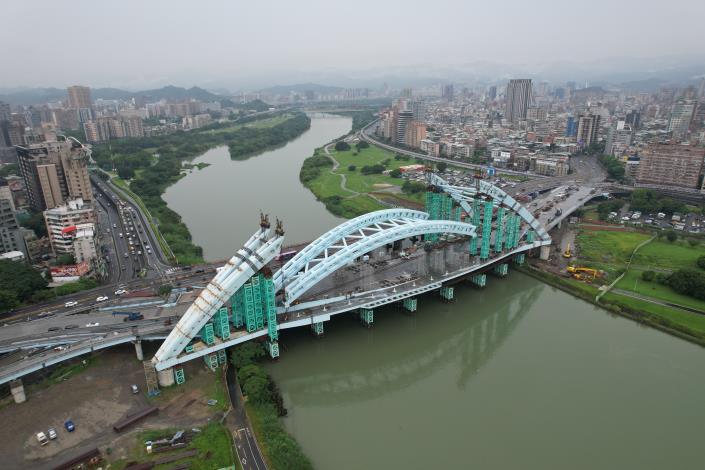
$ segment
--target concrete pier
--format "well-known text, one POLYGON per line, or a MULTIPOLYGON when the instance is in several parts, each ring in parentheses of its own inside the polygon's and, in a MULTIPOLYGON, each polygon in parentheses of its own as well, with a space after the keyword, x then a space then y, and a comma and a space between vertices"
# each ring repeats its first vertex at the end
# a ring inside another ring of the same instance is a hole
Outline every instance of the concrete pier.
POLYGON ((10 382, 11 393, 16 404, 22 403, 26 401, 26 397, 23 385, 21 379, 17 379, 10 382))
POLYGON ((157 372, 158 379, 158 383, 160 387, 168 387, 174 385, 175 381, 173 368, 168 368, 157 372))
POLYGON ((141 340, 138 340, 134 342, 136 355, 138 360, 143 361, 144 359, 142 347, 141 342, 141 340))

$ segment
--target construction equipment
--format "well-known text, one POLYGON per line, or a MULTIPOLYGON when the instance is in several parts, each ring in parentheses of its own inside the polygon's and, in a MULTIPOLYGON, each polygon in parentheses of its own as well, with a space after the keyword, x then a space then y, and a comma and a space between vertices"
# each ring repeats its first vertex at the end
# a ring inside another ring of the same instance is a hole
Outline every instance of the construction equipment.
POLYGON ((565 258, 571 258, 572 256, 571 248, 570 243, 567 246, 566 250, 564 251, 563 256, 565 258))
POLYGON ((590 282, 594 280, 598 277, 602 277, 602 271, 596 269, 572 266, 568 266, 567 271, 572 274, 575 279, 582 280, 590 282))

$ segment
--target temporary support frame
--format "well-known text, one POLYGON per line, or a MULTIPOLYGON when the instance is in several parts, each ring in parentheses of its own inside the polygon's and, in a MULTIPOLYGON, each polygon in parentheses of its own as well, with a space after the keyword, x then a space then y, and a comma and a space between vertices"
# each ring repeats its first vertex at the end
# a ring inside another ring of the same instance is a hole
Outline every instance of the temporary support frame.
POLYGON ((497 210, 495 240, 494 244, 495 252, 500 253, 502 250, 504 234, 504 217, 505 209, 500 206, 497 210))
POLYGON ((323 322, 313 322, 311 325, 312 332, 313 332, 315 336, 322 336, 324 333, 324 326, 323 322))
POLYGON ((491 201, 485 201, 483 210, 482 233, 480 253, 480 257, 483 261, 489 257, 491 234, 492 226, 493 204, 491 201))
POLYGON ((477 274, 470 277, 470 281, 474 284, 479 287, 485 287, 486 285, 487 278, 486 274, 477 274))
POLYGON ((403 308, 408 311, 410 312, 414 312, 417 310, 417 306, 418 302, 417 298, 407 298, 402 301, 403 303, 403 308))
POLYGON ((183 368, 178 368, 180 369, 175 369, 174 375, 175 379, 175 383, 178 385, 185 383, 185 373, 183 368))
POLYGON ((454 298, 454 287, 444 286, 442 287, 441 287, 439 291, 441 298, 447 301, 452 301, 454 298))
POLYGON ((374 318, 373 309, 365 308, 360 308, 359 311, 359 315, 360 319, 363 323, 364 324, 369 327, 373 324, 374 318))

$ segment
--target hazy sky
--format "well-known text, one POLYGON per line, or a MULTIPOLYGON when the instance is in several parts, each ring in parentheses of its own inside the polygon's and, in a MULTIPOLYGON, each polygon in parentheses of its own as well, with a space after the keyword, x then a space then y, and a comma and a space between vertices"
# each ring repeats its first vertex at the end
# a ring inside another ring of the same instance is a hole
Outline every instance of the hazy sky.
POLYGON ((559 60, 588 61, 607 56, 630 56, 643 57, 702 53, 705 37, 702 32, 705 0, 594 0, 584 3, 567 0, 496 0, 492 1, 406 0, 290 0, 286 1, 198 0, 123 0, 110 2, 101 0, 24 0, 2 2, 0 34, 3 67, 0 73, 0 87, 27 86, 62 86, 79 83, 95 86, 143 87, 170 84, 185 86, 223 83, 244 84, 262 80, 265 85, 289 83, 289 79, 344 70, 360 71, 372 68, 425 64, 450 65, 485 60, 506 63, 550 62, 559 60))

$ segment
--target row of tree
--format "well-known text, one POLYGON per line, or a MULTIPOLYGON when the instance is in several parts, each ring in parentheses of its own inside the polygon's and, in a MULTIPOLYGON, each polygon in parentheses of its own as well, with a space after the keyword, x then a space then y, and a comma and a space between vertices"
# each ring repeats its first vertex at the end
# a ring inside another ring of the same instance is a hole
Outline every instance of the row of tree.
POLYGON ((678 212, 685 212, 687 208, 684 203, 665 196, 652 190, 646 189, 635 189, 632 193, 630 203, 630 209, 647 213, 653 213, 662 212, 668 214, 672 214, 678 212))

